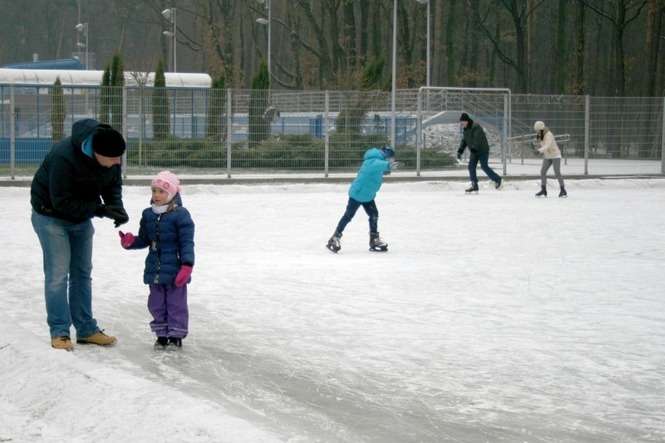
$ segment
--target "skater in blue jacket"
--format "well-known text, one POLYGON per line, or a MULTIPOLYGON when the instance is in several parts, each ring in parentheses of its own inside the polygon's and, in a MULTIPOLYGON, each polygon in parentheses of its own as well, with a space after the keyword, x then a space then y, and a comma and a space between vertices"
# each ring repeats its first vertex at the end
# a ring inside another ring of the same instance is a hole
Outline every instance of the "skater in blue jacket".
POLYGON ((327 248, 336 253, 341 249, 340 239, 346 226, 352 219, 360 206, 362 205, 369 218, 370 236, 369 246, 371 251, 387 251, 387 244, 380 238, 378 230, 378 211, 374 199, 383 182, 383 176, 396 167, 394 150, 388 147, 372 148, 366 151, 363 158, 363 162, 356 177, 349 190, 349 198, 345 212, 340 220, 334 233, 327 243, 327 248))

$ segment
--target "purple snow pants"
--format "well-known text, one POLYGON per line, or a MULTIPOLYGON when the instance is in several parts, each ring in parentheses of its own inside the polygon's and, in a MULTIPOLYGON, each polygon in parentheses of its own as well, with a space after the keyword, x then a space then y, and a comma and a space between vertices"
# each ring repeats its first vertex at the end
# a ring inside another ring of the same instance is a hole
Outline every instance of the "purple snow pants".
POLYGON ((187 285, 180 287, 176 287, 171 285, 153 284, 149 284, 150 292, 148 300, 148 307, 149 311, 153 317, 153 321, 150 324, 151 330, 159 337, 169 337, 186 338, 188 331, 187 285))

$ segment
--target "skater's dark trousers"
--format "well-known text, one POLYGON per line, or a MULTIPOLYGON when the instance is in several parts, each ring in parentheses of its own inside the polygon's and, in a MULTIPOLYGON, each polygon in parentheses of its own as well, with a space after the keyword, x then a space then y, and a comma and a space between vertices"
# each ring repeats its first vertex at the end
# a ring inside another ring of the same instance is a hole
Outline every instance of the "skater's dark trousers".
POLYGON ((555 174, 561 188, 564 188, 564 183, 563 178, 560 170, 561 160, 559 157, 554 159, 543 159, 541 170, 541 186, 545 189, 547 182, 547 172, 551 166, 553 166, 555 174))
POLYGON ((490 179, 495 182, 499 182, 501 179, 499 175, 495 171, 489 167, 488 163, 489 153, 477 153, 472 151, 470 154, 468 166, 470 180, 473 184, 478 182, 476 171, 477 165, 480 161, 481 168, 490 179))
POLYGON ((343 232, 347 224, 352 220, 358 209, 362 205, 369 218, 369 226, 372 233, 378 232, 378 219, 379 213, 374 200, 362 203, 352 198, 349 198, 345 212, 339 222, 337 227, 336 232, 341 233, 343 232))

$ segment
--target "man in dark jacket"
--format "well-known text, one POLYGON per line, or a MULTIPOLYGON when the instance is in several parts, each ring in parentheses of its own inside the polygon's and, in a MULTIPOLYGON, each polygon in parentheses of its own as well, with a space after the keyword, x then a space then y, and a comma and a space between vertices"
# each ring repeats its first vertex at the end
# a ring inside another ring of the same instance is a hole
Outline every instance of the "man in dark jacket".
POLYGON ((36 172, 31 185, 32 224, 42 246, 45 281, 45 295, 47 318, 53 348, 71 350, 70 327, 73 323, 77 333, 77 342, 101 345, 113 345, 117 338, 105 334, 100 330, 92 314, 91 291, 92 241, 94 230, 91 220, 93 216, 113 218, 116 227, 129 221, 122 202, 121 157, 125 150, 125 142, 121 134, 109 126, 92 119, 85 119, 74 123, 71 136, 53 146, 36 172))
POLYGON ((462 113, 460 119, 460 123, 463 129, 463 134, 457 156, 460 160, 466 147, 468 147, 470 152, 468 167, 471 185, 466 191, 468 193, 478 192, 478 181, 476 173, 477 164, 480 162, 481 168, 495 184, 496 189, 501 189, 502 178, 493 170, 488 166, 489 150, 489 145, 484 131, 481 126, 473 121, 467 113, 462 113))

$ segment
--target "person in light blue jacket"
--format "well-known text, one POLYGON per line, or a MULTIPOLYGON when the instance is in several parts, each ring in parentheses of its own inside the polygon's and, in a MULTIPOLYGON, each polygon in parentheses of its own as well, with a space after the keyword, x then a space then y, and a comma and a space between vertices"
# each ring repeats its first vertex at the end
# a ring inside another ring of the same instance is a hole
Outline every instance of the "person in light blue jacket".
POLYGON ((374 199, 382 184, 384 175, 389 173, 396 166, 394 150, 388 147, 382 148, 371 148, 365 152, 362 164, 356 177, 349 190, 349 198, 345 212, 340 220, 334 233, 327 243, 327 248, 336 253, 341 249, 341 237, 346 226, 352 219, 360 206, 362 205, 369 218, 370 238, 370 251, 387 251, 387 244, 380 238, 378 230, 378 211, 374 199))

